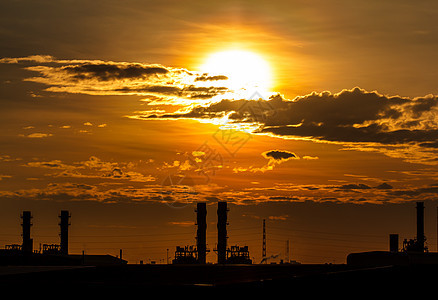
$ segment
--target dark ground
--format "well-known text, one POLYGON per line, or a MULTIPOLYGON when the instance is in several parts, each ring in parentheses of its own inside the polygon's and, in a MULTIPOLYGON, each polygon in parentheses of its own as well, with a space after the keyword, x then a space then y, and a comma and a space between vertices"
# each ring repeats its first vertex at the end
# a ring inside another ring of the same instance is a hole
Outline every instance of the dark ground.
POLYGON ((223 292, 227 295, 234 295, 235 291, 241 295, 260 295, 266 292, 269 295, 275 295, 280 292, 292 293, 300 291, 310 295, 349 295, 353 298, 386 294, 394 296, 420 295, 425 296, 438 285, 438 265, 420 265, 367 268, 355 268, 342 264, 307 265, 270 264, 266 265, 134 265, 91 267, 48 267, 26 266, 0 266, 0 288, 3 292, 7 291, 41 293, 65 292, 69 295, 85 295, 89 293, 98 293, 102 295, 126 295, 137 292, 159 292, 163 294, 170 292, 219 294, 223 292))

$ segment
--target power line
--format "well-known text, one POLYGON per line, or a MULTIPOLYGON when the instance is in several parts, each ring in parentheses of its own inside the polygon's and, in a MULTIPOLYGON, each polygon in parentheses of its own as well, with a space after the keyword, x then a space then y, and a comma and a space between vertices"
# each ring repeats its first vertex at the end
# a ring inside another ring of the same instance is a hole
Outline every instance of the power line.
POLYGON ((352 236, 371 237, 382 237, 382 235, 377 235, 363 234, 359 234, 353 233, 355 234, 345 233, 328 232, 320 231, 316 231, 297 229, 284 228, 276 227, 271 227, 270 225, 269 229, 279 230, 283 230, 293 232, 300 232, 315 233, 322 234, 335 235, 352 236))

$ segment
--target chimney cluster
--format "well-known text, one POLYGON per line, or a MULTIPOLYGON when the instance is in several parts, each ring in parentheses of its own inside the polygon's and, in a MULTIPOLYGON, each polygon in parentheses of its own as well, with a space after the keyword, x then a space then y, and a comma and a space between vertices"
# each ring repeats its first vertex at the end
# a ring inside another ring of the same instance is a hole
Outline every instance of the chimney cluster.
MULTIPOLYGON (((32 224, 31 219, 33 218, 30 211, 23 211, 21 216, 22 222, 22 244, 21 248, 24 253, 33 253, 33 240, 31 237, 31 228, 32 224)), ((62 210, 60 216, 59 215, 60 221, 59 225, 60 227, 60 240, 59 253, 63 255, 68 255, 68 228, 70 225, 69 221, 71 216, 68 210, 62 210)))
MULTIPOLYGON (((228 210, 227 202, 222 201, 218 202, 217 215, 217 245, 215 250, 217 254, 217 260, 218 264, 251 264, 252 262, 249 256, 248 246, 241 247, 237 246, 232 246, 228 249, 227 240, 228 210)), ((198 202, 196 210, 197 216, 196 223, 197 227, 196 246, 176 246, 175 259, 171 262, 174 264, 206 264, 206 255, 209 251, 207 248, 206 237, 207 221, 206 223, 207 205, 205 202, 198 202)))
MULTIPOLYGON (((411 240, 404 239, 403 244, 403 249, 402 247, 403 252, 410 252, 423 253, 429 251, 425 243, 426 239, 424 231, 424 202, 416 202, 416 222, 417 228, 416 226, 417 231, 415 239, 409 239, 411 240)), ((399 251, 399 234, 390 234, 389 239, 389 251, 395 253, 399 251)))

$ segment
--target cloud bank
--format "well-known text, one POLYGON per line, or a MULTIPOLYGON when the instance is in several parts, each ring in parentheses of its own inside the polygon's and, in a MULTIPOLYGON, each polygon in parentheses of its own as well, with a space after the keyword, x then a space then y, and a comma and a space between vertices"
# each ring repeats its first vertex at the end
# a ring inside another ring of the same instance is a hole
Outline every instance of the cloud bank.
POLYGON ((45 91, 53 92, 78 93, 92 95, 153 95, 163 97, 173 97, 194 100, 208 99, 225 93, 229 90, 226 86, 209 85, 210 81, 227 81, 227 77, 223 75, 211 75, 203 73, 191 72, 185 69, 168 67, 157 64, 134 63, 93 60, 60 60, 50 56, 35 55, 30 57, 12 58, 0 58, 0 63, 15 64, 25 64, 27 70, 37 72, 36 76, 25 78, 26 81, 41 83, 48 86, 45 91))
MULTIPOLYGON (((0 63, 23 64, 27 70, 36 72, 36 75, 25 80, 45 84, 48 92, 79 93, 93 95, 134 95, 147 96, 151 99, 148 105, 152 109, 134 113, 129 117, 140 119, 193 119, 216 123, 220 120, 226 119, 228 125, 251 126, 253 134, 270 135, 287 139, 297 139, 342 145, 344 150, 374 151, 409 162, 433 165, 438 164, 438 96, 430 95, 413 98, 383 95, 375 91, 367 91, 361 88, 345 89, 337 93, 327 92, 317 92, 287 100, 281 95, 270 96, 269 100, 257 99, 233 99, 231 91, 226 86, 227 77, 223 75, 191 72, 185 69, 168 67, 157 64, 118 62, 95 60, 60 60, 49 56, 35 55, 30 57, 0 59, 0 63), (152 104, 182 105, 182 109, 172 113, 157 110, 152 104)), ((50 135, 38 134, 27 135, 30 138, 42 138, 50 135)), ((315 156, 302 159, 317 159, 315 156)))
POLYGON ((279 95, 273 96, 268 100, 223 100, 205 107, 196 107, 185 113, 179 113, 158 115, 154 114, 142 116, 145 118, 172 118, 217 119, 227 116, 230 123, 255 123, 260 125, 253 133, 258 134, 267 134, 279 137, 309 140, 319 142, 338 143, 351 150, 380 151, 390 156, 404 159, 408 161, 430 164, 437 164, 436 158, 438 141, 438 97, 431 95, 414 98, 381 95, 377 92, 369 92, 359 88, 344 90, 338 93, 325 92, 321 93, 313 93, 290 100, 285 99, 279 95))

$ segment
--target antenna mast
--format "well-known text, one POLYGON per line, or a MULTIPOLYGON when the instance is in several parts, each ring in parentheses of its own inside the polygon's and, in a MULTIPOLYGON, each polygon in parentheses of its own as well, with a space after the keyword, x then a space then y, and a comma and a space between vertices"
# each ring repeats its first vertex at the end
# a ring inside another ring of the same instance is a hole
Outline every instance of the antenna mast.
POLYGON ((265 219, 263 219, 263 237, 262 254, 262 261, 265 261, 266 263, 266 232, 265 223, 265 219))

